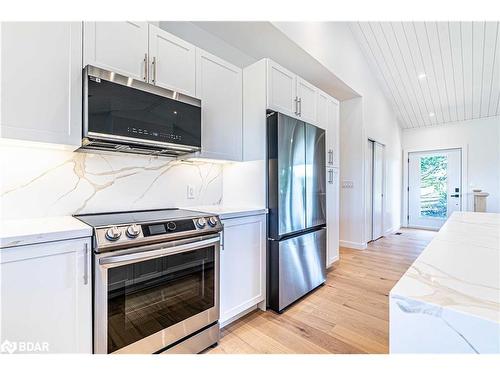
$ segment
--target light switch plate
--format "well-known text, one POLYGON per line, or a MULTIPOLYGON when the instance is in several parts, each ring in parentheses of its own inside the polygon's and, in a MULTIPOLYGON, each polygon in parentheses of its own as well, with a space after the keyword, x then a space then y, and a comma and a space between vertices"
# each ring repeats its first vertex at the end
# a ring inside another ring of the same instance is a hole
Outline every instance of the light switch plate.
POLYGON ((187 187, 187 198, 190 199, 194 199, 195 197, 195 189, 194 185, 190 184, 188 184, 187 187))

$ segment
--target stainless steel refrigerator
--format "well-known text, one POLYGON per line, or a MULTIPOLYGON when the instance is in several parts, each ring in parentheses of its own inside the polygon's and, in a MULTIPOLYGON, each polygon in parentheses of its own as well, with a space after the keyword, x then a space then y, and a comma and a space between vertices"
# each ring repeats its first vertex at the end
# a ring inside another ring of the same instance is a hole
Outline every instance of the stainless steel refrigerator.
POLYGON ((325 132, 320 128, 282 114, 274 112, 269 114, 267 120, 267 197, 269 213, 268 218, 268 245, 267 258, 268 262, 267 285, 268 307, 279 312, 326 281, 326 227, 325 162, 325 132))

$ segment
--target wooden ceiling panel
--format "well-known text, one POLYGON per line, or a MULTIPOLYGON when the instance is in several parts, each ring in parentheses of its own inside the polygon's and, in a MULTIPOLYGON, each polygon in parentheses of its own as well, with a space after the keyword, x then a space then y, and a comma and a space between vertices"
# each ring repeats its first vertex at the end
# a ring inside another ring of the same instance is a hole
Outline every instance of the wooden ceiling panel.
POLYGON ((351 29, 357 38, 391 102, 394 106, 402 127, 407 128, 437 125, 446 123, 500 115, 500 37, 499 22, 359 22, 352 25, 351 29))

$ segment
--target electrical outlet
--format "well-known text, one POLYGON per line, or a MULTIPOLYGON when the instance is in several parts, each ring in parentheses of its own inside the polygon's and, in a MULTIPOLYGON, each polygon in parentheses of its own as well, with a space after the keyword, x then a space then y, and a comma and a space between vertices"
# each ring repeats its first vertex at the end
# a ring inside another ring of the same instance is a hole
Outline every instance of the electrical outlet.
POLYGON ((187 198, 190 199, 194 199, 195 197, 195 189, 194 185, 190 184, 188 184, 187 187, 187 198))
POLYGON ((343 180, 342 183, 342 188, 347 189, 347 188, 352 189, 353 187, 353 181, 351 180, 343 180))

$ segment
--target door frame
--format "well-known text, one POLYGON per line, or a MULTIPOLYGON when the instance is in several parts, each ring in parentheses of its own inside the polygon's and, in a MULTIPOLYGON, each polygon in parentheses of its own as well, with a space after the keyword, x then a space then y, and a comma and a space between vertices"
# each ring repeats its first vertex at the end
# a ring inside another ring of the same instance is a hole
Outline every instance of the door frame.
POLYGON ((409 196, 408 192, 409 184, 409 172, 408 168, 409 162, 409 153, 428 152, 437 151, 435 152, 457 149, 461 149, 461 207, 462 211, 469 211, 468 174, 468 144, 451 144, 445 146, 429 148, 429 149, 419 147, 403 149, 403 172, 402 211, 402 218, 401 222, 403 227, 409 227, 409 196))

